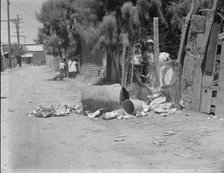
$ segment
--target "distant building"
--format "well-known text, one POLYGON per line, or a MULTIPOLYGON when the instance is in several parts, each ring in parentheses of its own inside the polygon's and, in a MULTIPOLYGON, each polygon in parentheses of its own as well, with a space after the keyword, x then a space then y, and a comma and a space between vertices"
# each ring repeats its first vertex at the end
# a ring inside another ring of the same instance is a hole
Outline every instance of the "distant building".
POLYGON ((29 45, 24 45, 26 52, 26 53, 22 55, 23 61, 24 61, 28 64, 38 65, 42 65, 45 64, 45 51, 43 45, 31 44, 29 45))

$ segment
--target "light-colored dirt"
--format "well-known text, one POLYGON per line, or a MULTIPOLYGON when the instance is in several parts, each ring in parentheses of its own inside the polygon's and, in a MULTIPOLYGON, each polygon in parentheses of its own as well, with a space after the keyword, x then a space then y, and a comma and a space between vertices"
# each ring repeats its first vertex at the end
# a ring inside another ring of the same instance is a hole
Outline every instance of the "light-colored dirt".
POLYGON ((212 119, 208 119, 206 115, 192 113, 187 116, 183 113, 165 117, 154 115, 142 118, 137 118, 126 120, 92 120, 82 115, 72 114, 67 117, 51 118, 42 119, 44 118, 27 117, 26 114, 38 105, 48 106, 54 104, 62 103, 77 104, 80 100, 80 91, 86 84, 80 83, 76 80, 65 79, 64 81, 50 81, 57 73, 52 72, 43 66, 27 66, 20 68, 16 68, 12 71, 5 72, 1 73, 1 125, 1 154, 1 168, 2 172, 113 172, 215 172, 224 172, 224 121, 212 119), (157 146, 152 142, 161 137, 164 142, 162 146, 157 146), (174 130, 176 134, 169 136, 164 136, 165 130, 174 130), (114 138, 124 138, 124 141, 114 142, 114 138), (33 103, 27 103, 26 100, 31 100, 33 103))

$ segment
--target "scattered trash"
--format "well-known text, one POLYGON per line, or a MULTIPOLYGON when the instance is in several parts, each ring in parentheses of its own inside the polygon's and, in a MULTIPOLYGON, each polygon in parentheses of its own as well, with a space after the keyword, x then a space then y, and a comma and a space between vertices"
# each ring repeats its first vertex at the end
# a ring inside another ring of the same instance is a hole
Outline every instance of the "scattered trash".
POLYGON ((74 106, 74 107, 73 111, 78 114, 82 114, 83 112, 82 103, 77 104, 79 105, 74 106))
POLYGON ((143 103, 143 112, 145 112, 145 113, 150 111, 151 107, 150 109, 150 105, 149 105, 144 102, 143 103))
POLYGON ((102 115, 104 109, 102 108, 100 109, 99 109, 93 113, 87 113, 88 117, 91 118, 96 118, 102 115))
POLYGON ((26 100, 26 103, 34 103, 30 100, 26 100))
POLYGON ((7 112, 15 112, 16 110, 10 108, 6 109, 9 111, 7 112))
POLYGON ((155 136, 153 137, 154 141, 153 139, 153 144, 157 146, 163 146, 164 145, 166 141, 161 137, 157 136, 155 136))
POLYGON ((177 133, 173 130, 169 130, 164 132, 164 136, 168 136, 175 135, 177 133))
POLYGON ((161 113, 160 115, 163 117, 166 117, 170 114, 166 113, 161 113))
POLYGON ((192 156, 192 155, 191 151, 185 149, 181 149, 179 150, 174 153, 171 154, 181 157, 189 158, 188 157, 192 156))
POLYGON ((120 142, 126 140, 123 138, 117 138, 113 139, 115 142, 120 142))
POLYGON ((130 119, 134 117, 133 115, 128 114, 126 115, 120 115, 116 118, 121 119, 125 119, 123 120, 127 119, 130 119))
POLYGON ((162 96, 159 97, 154 99, 150 104, 151 108, 155 108, 154 109, 159 105, 166 102, 166 98, 162 96))
POLYGON ((136 113, 136 117, 142 117, 147 115, 143 110, 142 112, 138 112, 136 113))
POLYGON ((112 119, 117 118, 119 114, 117 112, 113 111, 111 112, 106 112, 106 113, 102 115, 102 119, 108 120, 112 119))
POLYGON ((68 116, 72 111, 72 107, 68 106, 70 105, 65 104, 59 105, 61 104, 54 106, 53 105, 50 107, 44 107, 40 105, 37 107, 26 116, 31 117, 31 116, 43 118, 53 117, 68 116))

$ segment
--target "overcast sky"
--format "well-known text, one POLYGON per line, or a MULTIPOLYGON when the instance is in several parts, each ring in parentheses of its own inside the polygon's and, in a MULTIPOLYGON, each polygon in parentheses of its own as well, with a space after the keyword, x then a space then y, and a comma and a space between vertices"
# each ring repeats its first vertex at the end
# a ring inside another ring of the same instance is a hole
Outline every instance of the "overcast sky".
MULTIPOLYGON (((37 30, 43 26, 37 21, 35 14, 37 12, 39 12, 42 4, 45 0, 10 0, 10 17, 11 19, 16 18, 17 14, 23 19, 21 24, 19 25, 21 26, 20 31, 22 32, 21 35, 25 35, 26 36, 25 41, 25 43, 34 43, 33 40, 36 39, 37 35, 37 30)), ((1 22, 1 39, 3 43, 8 43, 7 24, 7 22, 1 22)), ((7 19, 7 0, 1 0, 1 20, 3 20, 7 19)), ((15 24, 11 22, 10 24, 11 28, 11 36, 16 35, 15 24)), ((17 42, 17 41, 16 37, 11 37, 11 42, 17 42)), ((21 43, 24 43, 24 39, 25 38, 21 37, 21 43)))

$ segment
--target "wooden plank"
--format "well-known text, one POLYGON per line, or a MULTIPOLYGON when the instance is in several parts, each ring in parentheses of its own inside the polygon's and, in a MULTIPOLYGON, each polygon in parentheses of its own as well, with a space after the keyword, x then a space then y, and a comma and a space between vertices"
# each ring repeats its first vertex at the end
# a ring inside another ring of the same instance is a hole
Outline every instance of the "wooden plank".
POLYGON ((205 27, 205 16, 197 15, 192 15, 190 28, 190 32, 199 33, 204 33, 205 27))
POLYGON ((219 73, 218 88, 219 88, 217 94, 217 102, 216 106, 215 115, 219 117, 224 117, 224 42, 223 40, 222 45, 220 60, 220 69, 219 73))
POLYGON ((202 81, 203 84, 202 85, 201 98, 200 111, 204 113, 210 113, 210 108, 212 96, 212 87, 211 89, 213 82, 213 78, 212 76, 204 75, 203 74, 202 81))
POLYGON ((202 78, 202 70, 201 68, 202 62, 204 58, 207 47, 208 42, 212 27, 212 23, 213 25, 215 11, 217 7, 217 4, 218 0, 214 0, 213 5, 211 11, 209 11, 207 15, 208 19, 207 24, 208 22, 208 24, 205 29, 205 33, 203 45, 199 55, 196 57, 195 68, 194 78, 193 87, 192 98, 192 102, 193 110, 196 111, 200 111, 201 97, 202 78))
MULTIPOLYGON (((210 110, 210 106, 212 105, 216 106, 214 105, 217 105, 218 101, 217 97, 212 97, 211 99, 211 105, 210 104, 209 107, 210 110)), ((209 113, 210 113, 210 112, 209 111, 209 113)))
POLYGON ((216 24, 212 26, 212 28, 209 40, 208 47, 206 55, 205 70, 205 72, 202 78, 202 87, 201 98, 200 111, 206 113, 210 113, 210 108, 212 93, 213 77, 215 64, 216 59, 217 45, 218 36, 219 26, 220 25, 216 24))
POLYGON ((206 75, 212 76, 212 75, 214 71, 215 58, 217 50, 217 45, 219 29, 219 24, 216 24, 212 25, 212 27, 211 32, 208 44, 207 52, 206 54, 205 71, 206 75))
POLYGON ((196 58, 194 68, 195 66, 194 77, 193 83, 192 100, 192 110, 195 111, 199 112, 200 111, 201 93, 201 88, 202 76, 201 63, 202 61, 200 57, 201 56, 197 56, 196 58))
POLYGON ((132 58, 131 62, 132 60, 131 73, 131 86, 133 82, 134 66, 134 61, 135 51, 135 47, 134 45, 132 58))

